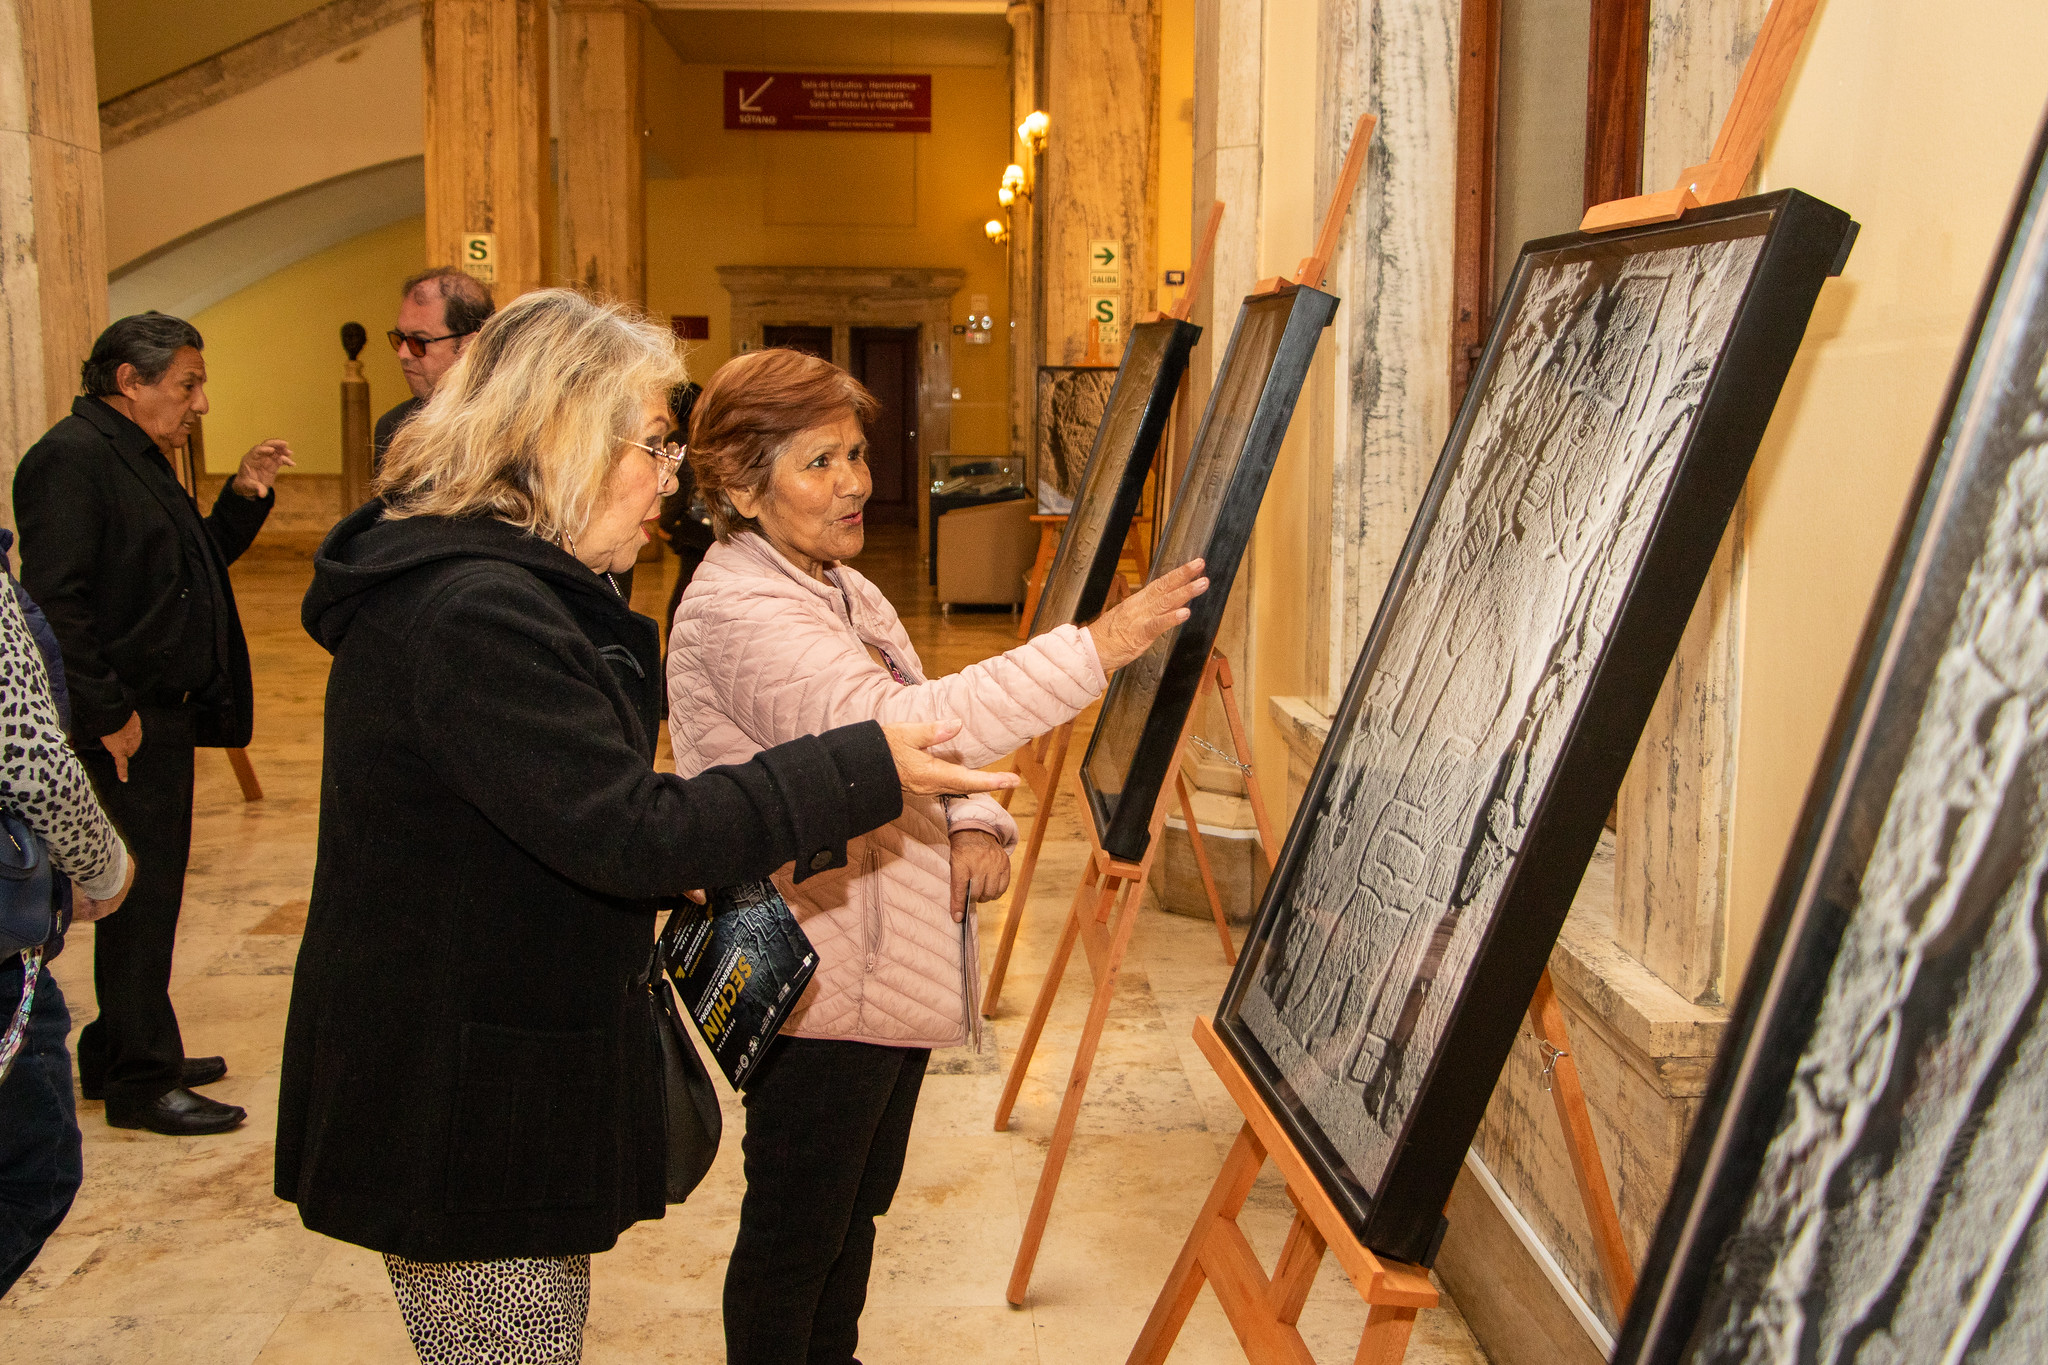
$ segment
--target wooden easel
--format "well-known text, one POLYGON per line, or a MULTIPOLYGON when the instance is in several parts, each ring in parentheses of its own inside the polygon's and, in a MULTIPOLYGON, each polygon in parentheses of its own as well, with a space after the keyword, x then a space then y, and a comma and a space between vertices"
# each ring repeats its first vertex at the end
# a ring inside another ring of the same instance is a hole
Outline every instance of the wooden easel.
MULTIPOLYGON (((169 460, 174 476, 188 495, 196 501, 198 493, 198 476, 205 466, 203 429, 203 418, 196 418, 185 443, 174 449, 169 460)), ((245 803, 262 800, 263 792, 246 750, 242 748, 230 748, 225 751, 245 803)))
POLYGON ((1691 208, 1724 202, 1739 196, 1757 160, 1769 122, 1775 112, 1817 6, 1817 0, 1774 0, 1763 22, 1708 161, 1684 169, 1673 189, 1596 205, 1585 213, 1580 230, 1590 233, 1676 220, 1691 208))
POLYGON ((1011 1304, 1022 1304, 1071 1142, 1123 961, 1137 922, 1149 874, 1161 848, 1165 823, 1176 795, 1189 827, 1191 841, 1228 961, 1235 963, 1236 951, 1202 842, 1182 764, 1201 713, 1201 700, 1214 689, 1223 704, 1251 800, 1260 848, 1270 867, 1277 850, 1251 761, 1249 744, 1235 700, 1228 662, 1220 652, 1212 652, 1172 759, 1173 791, 1162 790, 1154 806, 1144 858, 1136 864, 1114 857, 1100 846, 1092 819, 1083 821, 1091 842, 1089 859, 1009 1072, 995 1118, 996 1131, 1005 1131, 1076 941, 1083 945, 1094 982, 1093 994, 1006 1294, 1011 1304))
POLYGON ((1205 1016, 1195 1021, 1194 1036, 1246 1119, 1130 1356, 1128 1365, 1163 1365, 1204 1283, 1211 1284, 1246 1352, 1254 1361, 1315 1365, 1296 1326, 1326 1249, 1333 1252, 1370 1310, 1355 1360, 1361 1365, 1395 1365, 1405 1353, 1418 1310, 1436 1306, 1440 1298, 1425 1269, 1379 1257, 1359 1241, 1205 1016), (1236 1219, 1267 1159, 1279 1168, 1295 1211, 1274 1275, 1267 1277, 1236 1219))
MULTIPOLYGON (((1008 1287, 1009 1302, 1023 1303, 1120 969, 1167 816, 1168 795, 1163 788, 1153 814, 1144 862, 1134 865, 1110 857, 1097 843, 1092 821, 1083 821, 1091 836, 1091 856, 1005 1086, 996 1118, 998 1132, 1005 1128, 1076 938, 1087 948, 1095 991, 1008 1287), (1093 892, 1093 909, 1083 910, 1093 892)), ((1215 887, 1181 768, 1204 694, 1214 685, 1220 691, 1252 807, 1262 854, 1271 869, 1278 853, 1252 764, 1250 747, 1232 694, 1228 662, 1213 649, 1175 751, 1172 769, 1201 874, 1215 909, 1228 960, 1235 964, 1236 950, 1215 897, 1215 887)), ((1302 260, 1292 284, 1317 288, 1324 278, 1364 165, 1377 117, 1368 113, 1359 117, 1312 255, 1302 260)), ((1253 294, 1276 292, 1291 282, 1275 278, 1260 282, 1253 294)), ((1204 246, 1204 263, 1219 219, 1213 209, 1204 246)), ((1192 281, 1176 308, 1187 309, 1195 292, 1192 281)))

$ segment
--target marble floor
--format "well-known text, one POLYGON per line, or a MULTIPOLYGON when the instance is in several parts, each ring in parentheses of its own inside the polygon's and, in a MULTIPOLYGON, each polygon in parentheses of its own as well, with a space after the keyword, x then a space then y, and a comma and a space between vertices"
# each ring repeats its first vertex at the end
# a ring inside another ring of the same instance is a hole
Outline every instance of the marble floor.
MULTIPOLYGON (((233 573, 257 672, 258 716, 251 754, 266 795, 245 805, 221 754, 201 753, 194 849, 173 986, 190 1054, 225 1054, 232 1074, 208 1093, 251 1109, 250 1123, 228 1136, 183 1140, 107 1128, 100 1104, 80 1102, 87 1180, 68 1222, 0 1305, 0 1365, 174 1362, 188 1365, 414 1361, 377 1256, 306 1232, 271 1191, 271 1147, 282 1028, 313 864, 326 658, 297 624, 309 562, 257 553, 233 573)), ((1077 953, 1009 1131, 991 1127, 1004 1068, 1045 969, 1087 845, 1075 812, 1062 800, 1032 892, 1008 986, 986 1051, 937 1054, 924 1088, 901 1190, 881 1228, 860 1353, 872 1365, 918 1362, 1106 1362, 1124 1359, 1239 1126, 1236 1111, 1189 1036, 1194 1016, 1213 1010, 1227 974, 1210 924, 1148 909, 1138 929, 1025 1309, 1009 1308, 1003 1293, 1085 1008, 1088 974, 1077 953)), ((728 1095, 726 1145, 704 1186, 663 1220, 636 1226, 594 1264, 587 1362, 722 1361, 719 1293, 738 1214, 740 1110, 728 1095)), ((940 613, 911 563, 908 533, 878 527, 862 564, 900 607, 930 673, 952 671, 1013 645, 1014 618, 1000 613, 940 613)), ((1300 1323, 1318 1360, 1351 1360, 1365 1313, 1328 1259, 1300 1323)), ((1423 1365, 1485 1361, 1449 1300, 1421 1316, 1407 1360, 1423 1365)), ((1203 1293, 1173 1355, 1174 1362, 1242 1362, 1245 1357, 1212 1294, 1203 1293)), ((1241 1220, 1263 1260, 1273 1264, 1292 1209, 1269 1167, 1241 1220)), ((93 1016, 90 928, 79 931, 55 967, 79 1025, 93 1016)), ((635 604, 657 615, 666 601, 674 560, 641 569, 635 604)), ((991 956, 1007 904, 984 906, 983 951, 991 956)))

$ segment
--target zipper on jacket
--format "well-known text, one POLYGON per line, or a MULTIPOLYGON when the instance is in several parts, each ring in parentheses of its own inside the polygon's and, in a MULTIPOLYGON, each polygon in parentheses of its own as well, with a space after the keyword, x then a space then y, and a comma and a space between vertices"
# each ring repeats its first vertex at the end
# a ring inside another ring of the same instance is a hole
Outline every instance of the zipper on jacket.
POLYGON ((880 953, 883 930, 882 898, 875 880, 876 859, 872 841, 867 841, 863 851, 864 874, 862 878, 865 902, 867 937, 865 963, 865 969, 869 974, 875 970, 880 953))

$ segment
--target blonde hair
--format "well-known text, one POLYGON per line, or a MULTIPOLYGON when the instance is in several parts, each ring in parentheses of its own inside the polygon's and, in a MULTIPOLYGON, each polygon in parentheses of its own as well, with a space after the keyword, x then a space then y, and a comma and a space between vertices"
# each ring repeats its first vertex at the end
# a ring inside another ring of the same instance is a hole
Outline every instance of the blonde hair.
POLYGON ((566 288, 526 293, 493 316, 442 379, 431 400, 397 433, 374 486, 390 518, 492 516, 552 542, 582 532, 599 503, 610 475, 639 426, 647 399, 665 396, 686 379, 671 331, 620 305, 596 303, 566 288))

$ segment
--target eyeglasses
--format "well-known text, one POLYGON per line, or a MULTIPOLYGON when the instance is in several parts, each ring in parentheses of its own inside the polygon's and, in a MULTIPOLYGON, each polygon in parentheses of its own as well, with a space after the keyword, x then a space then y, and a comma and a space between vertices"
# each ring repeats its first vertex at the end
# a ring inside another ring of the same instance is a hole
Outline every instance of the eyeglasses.
POLYGON ((672 481, 679 484, 679 468, 688 453, 686 445, 670 441, 658 447, 630 440, 625 443, 648 452, 654 459, 660 471, 662 485, 669 485, 672 481))
POLYGON ((473 332, 453 333, 435 337, 429 337, 410 334, 394 329, 386 332, 387 339, 395 352, 406 352, 416 359, 424 356, 427 346, 436 342, 455 339, 474 334, 473 332))

